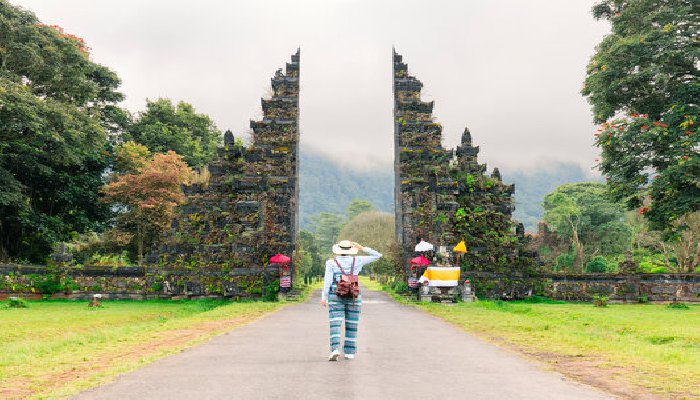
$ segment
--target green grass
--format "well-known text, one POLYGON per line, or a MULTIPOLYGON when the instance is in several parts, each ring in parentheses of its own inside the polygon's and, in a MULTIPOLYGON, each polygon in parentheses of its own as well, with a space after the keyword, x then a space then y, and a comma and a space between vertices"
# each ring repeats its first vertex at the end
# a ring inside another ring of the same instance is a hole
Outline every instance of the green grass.
POLYGON ((367 289, 377 291, 381 291, 383 290, 383 286, 376 280, 370 280, 368 276, 359 276, 360 281, 367 289))
MULTIPOLYGON (((625 379, 654 392, 679 396, 685 398, 700 398, 700 305, 691 305, 686 309, 654 304, 593 306, 593 304, 556 302, 540 298, 530 302, 481 301, 476 303, 459 303, 455 305, 444 305, 436 303, 417 303, 416 307, 452 323, 465 330, 487 338, 503 340, 511 346, 545 360, 550 356, 577 357, 602 361, 600 368, 600 374, 609 373, 615 369, 623 369, 625 379)), ((377 282, 362 281, 368 288, 376 290, 382 287, 377 282)), ((404 303, 408 302, 393 293, 394 298, 404 303)))
POLYGON ((107 381, 116 374, 122 373, 193 344, 201 342, 236 325, 250 321, 284 305, 284 303, 195 301, 123 301, 103 302, 103 308, 89 310, 86 302, 59 301, 29 302, 29 309, 8 309, 0 302, 0 398, 61 397, 107 381))

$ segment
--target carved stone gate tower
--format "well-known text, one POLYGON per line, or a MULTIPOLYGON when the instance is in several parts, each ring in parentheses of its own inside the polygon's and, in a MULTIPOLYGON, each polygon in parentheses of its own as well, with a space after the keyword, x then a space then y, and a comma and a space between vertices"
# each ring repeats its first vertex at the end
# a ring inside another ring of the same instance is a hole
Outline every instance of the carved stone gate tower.
POLYGON ((185 188, 186 202, 177 209, 168 240, 161 250, 164 268, 189 268, 194 276, 210 276, 213 289, 208 290, 204 283, 198 284, 203 292, 220 289, 220 280, 226 281, 226 294, 233 295, 242 290, 264 283, 255 281, 266 278, 262 272, 270 256, 278 252, 291 256, 294 251, 298 222, 299 100, 300 52, 298 49, 284 69, 279 69, 271 79, 272 98, 260 100, 264 118, 250 122, 252 141, 247 147, 236 141, 229 130, 224 135, 224 147, 218 149, 217 158, 209 165, 210 179, 206 184, 196 184, 185 188))
POLYGON ((410 255, 417 240, 422 239, 438 244, 453 245, 465 239, 470 252, 463 259, 470 269, 494 269, 498 266, 514 266, 519 263, 518 236, 522 239, 522 226, 517 227, 518 235, 514 234, 511 216, 514 207, 512 199, 514 185, 504 184, 497 168, 488 176, 486 164, 479 164, 477 157, 480 148, 473 145, 470 130, 465 129, 461 139, 461 145, 449 151, 442 146, 442 126, 432 116, 434 103, 421 101, 422 82, 410 74, 402 56, 393 51, 394 138, 395 148, 394 168, 395 172, 395 204, 396 238, 402 245, 406 255, 410 255))

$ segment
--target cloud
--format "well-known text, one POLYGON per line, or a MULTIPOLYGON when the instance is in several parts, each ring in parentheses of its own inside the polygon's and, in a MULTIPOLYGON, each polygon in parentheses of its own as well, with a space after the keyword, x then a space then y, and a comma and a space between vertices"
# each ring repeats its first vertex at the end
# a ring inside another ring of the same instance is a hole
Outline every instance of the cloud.
POLYGON ((590 167, 597 151, 592 147, 593 124, 588 103, 579 94, 589 56, 608 29, 607 24, 593 21, 590 12, 593 0, 543 1, 494 0, 468 1, 344 1, 322 0, 205 1, 123 0, 119 1, 69 0, 60 1, 10 0, 36 13, 44 22, 63 26, 66 30, 85 38, 93 49, 93 59, 114 69, 123 80, 122 91, 128 96, 124 105, 133 111, 143 109, 146 98, 168 97, 193 103, 199 112, 210 114, 221 129, 230 129, 238 136, 247 134, 249 120, 260 115, 260 97, 267 94, 271 75, 288 60, 297 47, 301 46, 301 124, 303 149, 330 155, 336 162, 361 168, 389 168, 393 159, 391 71, 391 46, 403 55, 411 70, 424 84, 424 97, 436 101, 435 114, 444 127, 444 144, 450 147, 456 145, 464 127, 468 126, 481 149, 482 161, 491 165, 515 168, 541 165, 542 160, 564 160, 590 167))

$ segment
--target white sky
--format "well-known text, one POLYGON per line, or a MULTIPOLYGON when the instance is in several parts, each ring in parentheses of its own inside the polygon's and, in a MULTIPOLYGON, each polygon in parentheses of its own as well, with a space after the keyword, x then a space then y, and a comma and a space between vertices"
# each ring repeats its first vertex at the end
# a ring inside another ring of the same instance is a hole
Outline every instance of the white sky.
POLYGON ((424 83, 424 100, 436 100, 435 115, 444 127, 444 144, 449 147, 456 145, 465 126, 469 126, 476 143, 481 146, 481 160, 491 167, 522 168, 545 167, 549 161, 572 161, 590 168, 597 153, 592 146, 594 128, 589 105, 580 95, 586 65, 596 45, 609 30, 607 23, 594 21, 589 11, 595 0, 464 0, 460 1, 370 0, 249 0, 245 1, 113 0, 9 0, 35 12, 44 23, 58 25, 88 41, 93 60, 113 68, 123 80, 124 105, 132 111, 143 110, 146 98, 168 97, 193 103, 198 112, 209 114, 221 130, 231 129, 237 137, 248 132, 249 119, 261 116, 260 97, 269 92, 269 80, 276 69, 283 66, 297 47, 301 47, 301 118, 302 148, 330 155, 339 162, 362 168, 389 168, 393 155, 391 64, 391 45, 403 56, 411 72, 424 83))

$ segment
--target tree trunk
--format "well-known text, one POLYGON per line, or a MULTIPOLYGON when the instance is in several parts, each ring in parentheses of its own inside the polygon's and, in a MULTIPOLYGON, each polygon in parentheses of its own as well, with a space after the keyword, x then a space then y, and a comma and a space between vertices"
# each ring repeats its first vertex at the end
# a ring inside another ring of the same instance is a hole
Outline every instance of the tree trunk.
POLYGON ((576 224, 574 224, 573 220, 569 218, 569 223, 572 229, 572 244, 576 252, 576 257, 574 261, 574 268, 575 272, 583 272, 583 246, 579 238, 576 224))
POLYGON ((143 265, 143 231, 141 223, 137 224, 137 237, 138 257, 138 266, 143 265))

